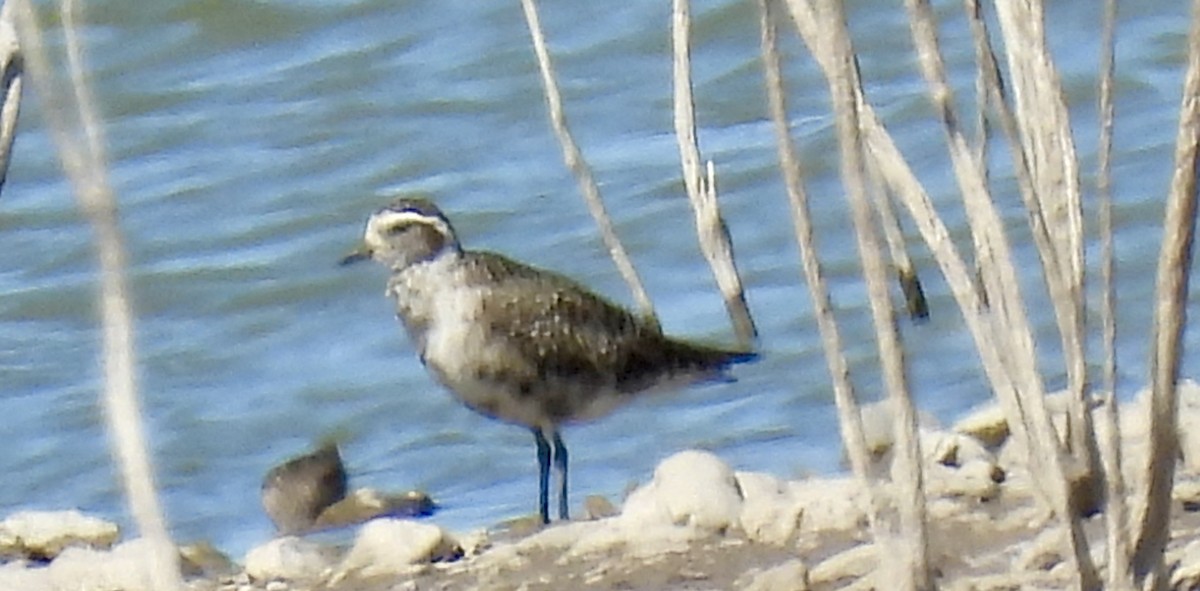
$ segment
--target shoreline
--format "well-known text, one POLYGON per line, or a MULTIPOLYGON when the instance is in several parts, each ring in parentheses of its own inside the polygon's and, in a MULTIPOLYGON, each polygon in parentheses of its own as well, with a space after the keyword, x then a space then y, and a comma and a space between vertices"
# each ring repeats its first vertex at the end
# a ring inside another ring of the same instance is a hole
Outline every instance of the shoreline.
MULTIPOLYGON (((181 548, 187 589, 198 591, 366 591, 392 589, 699 589, 798 590, 871 589, 889 540, 872 544, 866 522, 868 497, 854 477, 831 476, 788 481, 765 473, 735 471, 710 452, 687 450, 662 460, 650 481, 632 491, 617 510, 593 500, 601 517, 535 527, 449 533, 428 519, 377 518, 358 526, 348 548, 297 536, 277 537, 235 561, 202 544, 181 548)), ((921 427, 932 571, 941 589, 1060 589, 1072 579, 1071 560, 1064 555, 1066 528, 1037 499, 1019 449, 1007 437, 1002 415, 994 408, 982 408, 947 429, 921 427)), ((0 568, 0 589, 142 590, 150 588, 139 569, 146 544, 140 539, 119 542, 115 525, 75 512, 52 512, 39 517, 18 513, 0 522, 0 554, 10 559, 0 568)), ((1167 553, 1172 588, 1187 589, 1200 585, 1200 472, 1190 467, 1200 456, 1200 442, 1186 431, 1200 420, 1200 385, 1184 381, 1179 385, 1182 458, 1174 489, 1171 540, 1167 553)), ((1122 404, 1122 447, 1128 479, 1134 477, 1145 442, 1143 396, 1122 404)), ((890 442, 886 406, 876 404, 863 412, 875 415, 870 439, 877 473, 886 472, 890 442)), ((1106 562, 1104 517, 1099 513, 1083 521, 1094 561, 1101 570, 1106 562)), ((884 511, 892 510, 885 487, 875 486, 884 511)), ((1047 401, 1055 409, 1057 395, 1047 401)))

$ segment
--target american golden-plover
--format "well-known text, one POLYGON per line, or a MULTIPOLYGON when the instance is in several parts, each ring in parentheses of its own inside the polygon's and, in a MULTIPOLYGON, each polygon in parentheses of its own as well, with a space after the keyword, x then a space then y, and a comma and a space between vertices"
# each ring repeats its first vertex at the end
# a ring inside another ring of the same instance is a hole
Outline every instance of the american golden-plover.
POLYGON ((529 428, 535 439, 539 469, 538 509, 542 523, 549 523, 548 496, 550 467, 553 463, 557 478, 559 519, 568 519, 567 475, 568 453, 559 430, 563 424, 598 418, 643 391, 720 376, 728 365, 753 359, 753 353, 724 350, 668 337, 653 323, 640 318, 563 275, 532 267, 495 253, 463 249, 449 221, 433 203, 425 199, 402 198, 372 214, 366 224, 363 246, 342 260, 343 265, 370 258, 391 270, 386 293, 396 301, 398 314, 424 365, 469 408, 486 416, 529 428))

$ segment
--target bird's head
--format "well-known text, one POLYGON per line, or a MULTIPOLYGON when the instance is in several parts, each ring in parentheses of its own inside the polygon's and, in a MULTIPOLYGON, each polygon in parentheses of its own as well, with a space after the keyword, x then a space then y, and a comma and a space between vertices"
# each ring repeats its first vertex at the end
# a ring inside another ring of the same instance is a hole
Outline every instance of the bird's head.
POLYGON ((372 259, 393 269, 399 270, 420 262, 431 260, 446 252, 460 252, 460 247, 454 231, 448 219, 431 201, 421 198, 401 198, 371 215, 367 221, 361 246, 341 260, 341 265, 347 265, 363 260, 372 259))

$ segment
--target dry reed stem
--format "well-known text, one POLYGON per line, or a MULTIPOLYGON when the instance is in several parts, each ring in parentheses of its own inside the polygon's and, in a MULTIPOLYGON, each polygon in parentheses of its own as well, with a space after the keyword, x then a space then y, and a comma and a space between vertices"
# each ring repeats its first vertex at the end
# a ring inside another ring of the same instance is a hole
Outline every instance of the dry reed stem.
POLYGON ((748 348, 757 336, 757 331, 745 299, 744 290, 735 262, 729 232, 719 210, 714 169, 711 161, 707 163, 707 177, 701 167, 701 159, 697 141, 690 64, 690 9, 688 0, 674 0, 672 25, 674 102, 674 121, 686 190, 695 215, 697 236, 703 253, 709 264, 722 295, 739 343, 748 348))
POLYGON ((1070 545, 1079 577, 1078 586, 1083 589, 1098 588, 1098 579, 1089 555, 1087 542, 1067 484, 1067 475, 1056 437, 1044 404, 1043 389, 1034 354, 1032 330, 1025 312, 1014 263, 1000 217, 990 199, 981 167, 971 154, 954 110, 953 92, 948 83, 938 47, 932 9, 925 0, 905 0, 922 73, 930 89, 930 95, 940 116, 970 223, 980 246, 979 263, 990 305, 992 325, 998 338, 1006 342, 1008 368, 1018 381, 1018 407, 1029 411, 1021 417, 1028 422, 1032 445, 1029 450, 1038 485, 1049 497, 1052 508, 1068 525, 1070 545))
POLYGON ((1060 335, 1068 378, 1069 403, 1067 432, 1064 436, 1073 461, 1071 467, 1079 509, 1087 511, 1098 507, 1102 492, 1099 478, 1100 460, 1087 398, 1087 370, 1085 344, 1083 221, 1078 165, 1064 92, 1046 44, 1041 1, 1035 0, 1025 3, 997 2, 997 10, 1004 38, 1017 123, 1021 136, 1020 149, 1031 164, 1032 181, 1033 192, 1023 191, 1022 195, 1034 229, 1034 236, 1060 335))
POLYGON ((72 88, 69 94, 77 100, 73 106, 59 101, 67 93, 55 87, 33 11, 28 1, 18 0, 17 26, 33 82, 46 106, 43 110, 65 170, 72 183, 81 209, 96 233, 96 248, 100 269, 99 305, 103 331, 103 351, 105 386, 103 406, 131 512, 142 536, 151 543, 152 551, 145 557, 146 576, 155 589, 165 590, 181 588, 177 552, 168 534, 156 490, 144 432, 140 420, 141 415, 137 386, 133 321, 125 270, 127 266, 122 236, 117 219, 116 202, 107 179, 102 133, 84 77, 81 51, 75 34, 73 2, 67 1, 61 6, 72 88), (69 124, 68 117, 78 118, 69 124))
POLYGON ((1183 90, 1175 153, 1175 166, 1166 208, 1163 240, 1158 262, 1155 305, 1152 329, 1151 390, 1149 410, 1150 452, 1143 480, 1146 484, 1145 493, 1139 500, 1133 572, 1145 589, 1164 589, 1168 583, 1163 554, 1168 537, 1172 487, 1178 446, 1176 430, 1178 402, 1176 388, 1180 365, 1182 331, 1187 319, 1187 301, 1197 209, 1196 167, 1200 162, 1200 0, 1194 0, 1189 38, 1188 67, 1183 90))
MULTIPOLYGON (((1009 109, 994 52, 990 45, 987 27, 976 0, 965 0, 967 14, 977 47, 978 71, 993 110, 1009 143, 1014 165, 1014 174, 1030 219, 1030 224, 1035 240, 1048 244, 1049 240, 1040 210, 1033 201, 1034 190, 1030 166, 1022 147, 1015 117, 1009 109)), ((1006 413, 1009 417, 1010 428, 1016 426, 1016 434, 1031 432, 1025 425, 1029 420, 1031 410, 1026 408, 1017 401, 1016 407, 1006 402, 1007 396, 1000 395, 1001 404, 1006 406, 1006 413)), ((1041 466, 1041 460, 1044 455, 1033 451, 1033 445, 1028 445, 1029 459, 1035 478, 1043 478, 1046 472, 1041 466)), ((1033 410, 1034 414, 1041 415, 1044 411, 1033 410)), ((977 239, 976 244, 977 251, 982 248, 977 239)), ((1046 490, 1045 485, 1040 485, 1039 490, 1046 490)), ((1039 253, 1048 251, 1048 249, 1039 249, 1039 253)), ((1047 442, 1053 439, 1043 437, 1047 442)), ((1017 439, 1026 440, 1025 436, 1017 439)), ((1057 447, 1053 453, 1057 454, 1057 447)))
POLYGON ((919 277, 908 253, 905 239, 888 190, 880 173, 874 165, 874 161, 869 159, 866 163, 867 173, 871 181, 870 194, 873 206, 883 233, 894 268, 905 299, 906 307, 910 318, 916 320, 928 318, 929 314, 928 306, 919 277))
POLYGON ((0 9, 0 102, 0 157, 0 188, 2 188, 7 176, 15 134, 21 99, 24 66, 13 18, 11 4, 6 1, 0 9))
MULTIPOLYGON (((1035 477, 1044 472, 1036 469, 1041 457, 1032 451, 1038 448, 1024 418, 1029 412, 1019 395, 1022 377, 1010 367, 1011 361, 1003 348, 1010 346, 1006 335, 999 331, 977 288, 974 276, 968 270, 950 238, 949 233, 928 196, 870 106, 860 95, 858 99, 862 124, 869 151, 882 175, 905 206, 938 264, 962 313, 979 355, 983 368, 1007 415, 1015 439, 1025 443, 1035 477)), ((798 30, 828 78, 832 64, 828 56, 821 50, 820 28, 810 5, 799 0, 789 0, 788 6, 798 30)), ((984 192, 981 202, 985 212, 989 211, 990 204, 984 192)), ((1036 371, 1030 366, 1028 373, 1036 378, 1036 371)), ((1039 439, 1045 441, 1054 439, 1051 435, 1039 439)), ((1043 432, 1050 431, 1048 421, 1043 432)), ((1035 401, 1040 403, 1040 396, 1035 396, 1035 401)))
POLYGON ((865 167, 858 108, 861 86, 841 0, 824 0, 819 9, 825 34, 823 47, 830 52, 834 66, 829 87, 839 140, 842 179, 851 213, 859 255, 867 288, 884 380, 894 415, 896 440, 891 477, 898 489, 896 500, 902 542, 889 549, 900 562, 884 569, 888 578, 876 581, 887 581, 892 588, 907 590, 927 589, 931 587, 920 456, 916 433, 916 417, 908 391, 902 349, 888 292, 885 269, 866 192, 865 167))
POLYGON ((631 290, 636 305, 645 318, 658 324, 653 305, 643 285, 635 268, 618 237, 604 205, 590 167, 583 156, 569 129, 550 57, 540 23, 535 0, 520 0, 534 46, 552 127, 563 151, 564 161, 579 182, 585 202, 599 229, 603 240, 620 273, 631 290))
POLYGON ((1110 187, 1111 171, 1112 133, 1114 122, 1113 83, 1115 70, 1114 47, 1117 0, 1104 0, 1100 69, 1099 101, 1100 133, 1097 176, 1098 222, 1101 245, 1101 308, 1104 361, 1102 376, 1104 391, 1099 415, 1108 436, 1098 441, 1106 487, 1104 512, 1107 538, 1107 559, 1106 588, 1112 591, 1132 591, 1129 519, 1120 445, 1119 412, 1116 393, 1116 358, 1115 349, 1116 329, 1112 200, 1110 187))
POLYGON ((842 439, 852 471, 868 497, 867 516, 872 538, 878 542, 887 540, 879 519, 882 492, 877 489, 869 475, 870 456, 852 382, 831 300, 829 287, 822 270, 811 219, 808 196, 803 184, 803 169, 790 133, 777 42, 774 8, 776 0, 758 0, 764 71, 769 109, 775 131, 780 164, 787 192, 806 285, 813 303, 813 312, 823 348, 838 409, 853 408, 853 412, 840 413, 842 439))
MULTIPOLYGON (((985 373, 1010 417, 1019 416, 1020 411, 1012 409, 1016 404, 1015 382, 1006 369, 996 340, 992 338, 990 325, 986 320, 984 302, 976 286, 974 277, 959 254, 944 223, 938 215, 931 200, 869 104, 859 95, 860 120, 870 156, 887 184, 907 210, 944 276, 961 311, 980 357, 985 373)), ((821 42, 815 12, 807 2, 800 0, 787 0, 789 12, 803 40, 827 76, 832 66, 827 55, 820 50, 821 42)), ((1017 440, 1028 441, 1029 437, 1023 421, 1013 421, 1011 427, 1017 440)))
MULTIPOLYGON (((869 155, 875 160, 875 165, 908 212, 942 272, 961 311, 978 353, 986 375, 1009 417, 1021 417, 1024 413, 1018 401, 1016 380, 1007 368, 1000 347, 1000 341, 993 337, 993 329, 974 279, 952 241, 948 230, 936 211, 931 200, 874 112, 873 108, 859 95, 860 123, 863 127, 869 155)), ((794 23, 812 54, 828 77, 832 65, 828 55, 821 51, 820 29, 813 8, 801 0, 788 0, 787 4, 794 23)), ((1010 426, 1016 439, 1028 442, 1031 437, 1023 420, 1012 420, 1010 426)))
MULTIPOLYGON (((972 35, 976 66, 975 87, 976 111, 976 129, 974 149, 974 155, 983 176, 985 185, 990 184, 990 170, 988 157, 991 132, 988 116, 989 78, 996 76, 994 57, 988 44, 988 35, 978 0, 964 0, 964 8, 972 35)), ((986 295, 983 291, 982 271, 976 268, 976 284, 986 303, 986 295)), ((972 231, 973 252, 977 252, 981 249, 978 239, 972 231)))

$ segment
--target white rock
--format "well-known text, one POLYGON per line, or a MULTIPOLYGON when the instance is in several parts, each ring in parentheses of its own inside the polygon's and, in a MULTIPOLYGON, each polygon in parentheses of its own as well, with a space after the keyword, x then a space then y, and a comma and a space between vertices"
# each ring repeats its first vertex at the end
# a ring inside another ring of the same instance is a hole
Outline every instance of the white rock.
POLYGON ((557 523, 512 545, 499 545, 480 555, 479 559, 490 567, 509 568, 509 563, 525 561, 528 555, 549 552, 564 562, 583 556, 619 550, 623 555, 633 558, 649 558, 685 551, 693 541, 741 526, 742 498, 737 480, 729 467, 710 453, 697 451, 685 451, 670 457, 660 463, 651 482, 633 491, 625 501, 620 515, 593 521, 557 523))
MULTIPOLYGON (((27 568, 8 566, 0 570, 0 589, 54 591, 110 591, 117 588, 126 591, 152 591, 154 587, 146 569, 146 557, 156 549, 151 543, 143 539, 136 539, 118 545, 109 551, 105 551, 82 547, 67 547, 50 565, 43 567, 27 568)), ((174 548, 168 548, 169 552, 176 552, 174 548)))
POLYGON ((800 525, 803 510, 803 506, 794 495, 788 484, 773 476, 761 473, 737 472, 736 477, 744 498, 740 519, 741 528, 750 539, 758 542, 779 545, 785 544, 793 536, 800 525))
POLYGON ((830 557, 818 564, 809 571, 809 582, 815 584, 861 579, 874 571, 880 566, 880 556, 875 546, 870 544, 863 544, 841 552, 830 557))
POLYGON ((460 553, 454 541, 438 526, 409 520, 383 518, 372 520, 359 528, 354 544, 338 567, 334 580, 340 580, 352 573, 362 577, 370 577, 403 573, 415 564, 426 563, 460 553))
POLYGON ((659 464, 651 482, 633 492, 626 501, 620 518, 627 523, 649 526, 667 524, 692 527, 710 532, 724 532, 729 526, 737 524, 741 514, 742 496, 732 470, 722 461, 711 453, 693 450, 676 453, 659 464))
POLYGON ((922 429, 919 434, 923 457, 927 463, 935 463, 947 466, 960 466, 975 461, 995 463, 995 456, 978 439, 964 434, 947 431, 922 429))
POLYGON ((119 536, 119 527, 114 523, 73 510, 65 511, 24 511, 13 514, 0 522, 0 552, 13 553, 41 559, 52 559, 69 546, 78 546, 109 549, 119 536))
POLYGON ((858 482, 852 477, 793 481, 788 483, 791 494, 803 509, 800 526, 802 532, 815 533, 830 531, 855 531, 865 527, 867 498, 858 482))
MULTIPOLYGON (((890 452, 895 445, 895 423, 892 400, 886 399, 862 405, 860 412, 867 451, 874 459, 890 452)), ((919 428, 937 430, 940 426, 936 418, 929 414, 918 410, 917 417, 919 428)))
POLYGON ((1195 472, 1200 471, 1200 385, 1191 380, 1184 380, 1179 382, 1177 386, 1178 406, 1178 431, 1180 450, 1184 467, 1189 470, 1195 472))
POLYGON ((1008 439, 1010 432, 1006 417, 1002 408, 997 402, 992 401, 970 412, 953 426, 953 430, 975 438, 987 446, 994 449, 1000 446, 1008 439))
POLYGON ((294 536, 278 537, 250 550, 244 559, 245 571, 254 580, 285 580, 306 581, 318 578, 331 567, 333 560, 330 550, 316 543, 294 536))
POLYGON ((754 574, 748 583, 737 586, 748 591, 806 591, 810 588, 808 582, 808 569, 805 563, 799 559, 793 559, 783 563, 754 574))
POLYGON ((939 431, 921 431, 920 438, 925 467, 925 488, 930 497, 966 497, 979 500, 990 500, 1000 493, 1000 483, 1005 475, 993 454, 984 447, 982 443, 972 437, 958 433, 939 431))
POLYGON ((1180 550, 1167 554, 1168 567, 1175 566, 1171 570, 1171 589, 1194 589, 1200 586, 1200 540, 1193 540, 1180 550))

